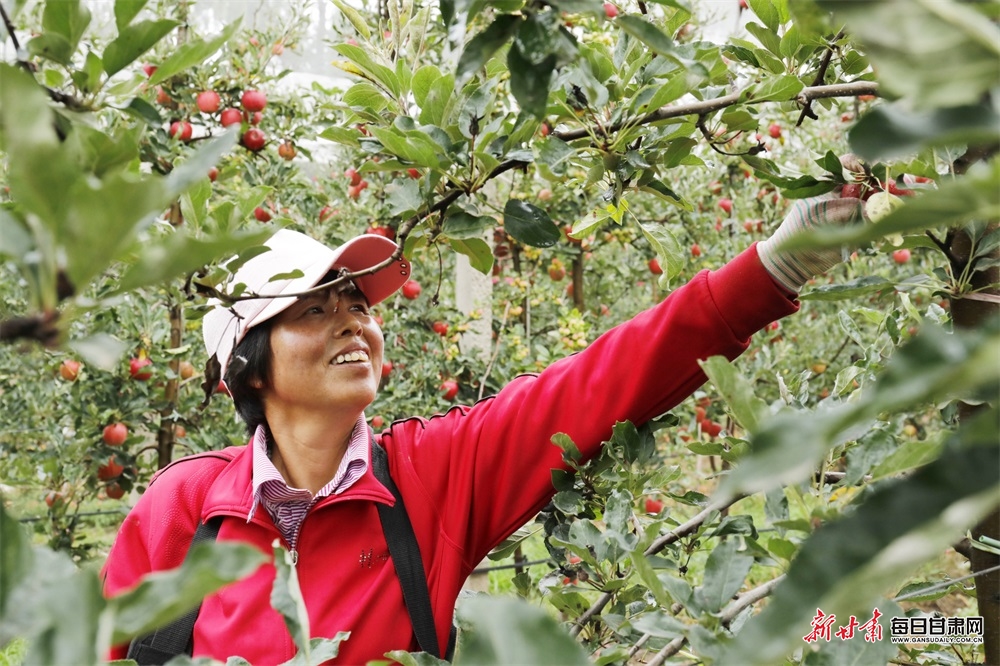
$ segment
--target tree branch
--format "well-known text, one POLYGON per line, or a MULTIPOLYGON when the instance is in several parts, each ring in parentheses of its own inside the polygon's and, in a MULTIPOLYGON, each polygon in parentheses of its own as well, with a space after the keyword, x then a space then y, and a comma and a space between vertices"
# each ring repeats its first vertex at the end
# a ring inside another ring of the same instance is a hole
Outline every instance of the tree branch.
MULTIPOLYGON (((844 32, 842 28, 827 47, 816 76, 812 85, 814 87, 821 85, 825 79, 825 75, 832 57, 835 47, 836 42, 843 38, 844 32)), ((811 107, 811 99, 804 104, 799 118, 796 123, 796 127, 801 126, 807 116, 813 119, 817 118, 811 107)))
POLYGON ((721 623, 727 628, 742 610, 751 605, 770 595, 773 591, 785 578, 787 574, 782 574, 774 579, 748 591, 729 604, 721 611, 720 615, 721 623))
POLYGON ((667 659, 680 651, 687 640, 685 636, 679 636, 669 643, 655 655, 653 659, 646 663, 646 666, 661 666, 667 659))

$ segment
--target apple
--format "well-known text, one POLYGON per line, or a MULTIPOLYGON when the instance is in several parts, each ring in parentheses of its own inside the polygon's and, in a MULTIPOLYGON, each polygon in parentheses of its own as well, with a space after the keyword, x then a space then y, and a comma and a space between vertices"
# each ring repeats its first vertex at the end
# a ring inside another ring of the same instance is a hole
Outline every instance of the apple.
POLYGON ((648 267, 651 273, 655 275, 662 275, 663 271, 659 263, 657 258, 653 257, 648 262, 648 267))
POLYGON ((186 121, 175 121, 170 125, 169 132, 170 136, 184 142, 188 141, 192 138, 193 129, 192 125, 186 121))
POLYGON ((257 111, 249 114, 248 121, 251 125, 259 125, 261 122, 263 117, 261 112, 257 111))
POLYGON ((440 321, 435 321, 432 326, 432 330, 439 335, 443 337, 447 336, 449 329, 448 325, 444 322, 440 321))
POLYGON ((131 378, 140 381, 146 381, 152 377, 152 368, 148 367, 152 365, 152 361, 147 357, 132 357, 129 363, 129 370, 131 378))
POLYGON ((415 168, 410 168, 406 170, 410 178, 417 179, 421 178, 421 174, 419 170, 415 168))
POLYGON ((220 115, 220 122, 223 127, 229 127, 229 126, 242 123, 243 119, 242 113, 238 109, 232 108, 226 108, 220 115))
POLYGON ((551 128, 547 122, 543 122, 540 127, 540 133, 543 138, 548 136, 551 132, 551 128))
POLYGON ((895 181, 889 181, 887 189, 888 193, 897 196, 911 196, 914 194, 913 190, 899 188, 895 181))
POLYGON ((908 249, 903 248, 903 249, 896 250, 892 253, 892 257, 895 263, 900 264, 905 264, 910 260, 911 256, 911 251, 908 249))
POLYGON ((196 104, 201 112, 209 114, 215 113, 219 108, 221 101, 219 94, 211 89, 198 94, 196 98, 196 104))
POLYGON ((564 279, 566 275, 565 269, 562 263, 555 259, 550 264, 548 268, 549 277, 554 281, 558 282, 564 279))
POLYGON ((59 368, 59 374, 64 380, 72 382, 77 379, 81 365, 79 362, 73 359, 65 359, 61 364, 59 368))
POLYGON ((290 162, 296 156, 297 152, 294 144, 288 141, 283 141, 278 148, 278 155, 283 159, 290 162))
POLYGON ((782 127, 777 123, 772 123, 768 129, 768 134, 773 138, 780 138, 782 133, 782 127))
POLYGON ((218 179, 219 171, 217 167, 211 167, 208 172, 208 176, 211 182, 214 182, 218 179))
POLYGON ((124 472, 124 467, 116 462, 115 463, 114 456, 110 456, 106 464, 100 465, 97 470, 97 476, 100 481, 107 481, 118 477, 124 472))
POLYGON ((352 185, 348 187, 348 197, 353 200, 358 200, 363 189, 360 185, 352 185))
POLYGON ((618 9, 613 3, 609 2, 604 2, 603 6, 607 19, 614 19, 619 14, 618 9))
POLYGON ((267 101, 264 93, 256 90, 246 90, 241 97, 241 103, 244 109, 249 112, 257 112, 261 111, 265 108, 267 101))
POLYGON ((722 430, 722 426, 707 418, 700 421, 701 431, 713 438, 718 436, 722 430))
POLYGON ((149 63, 147 63, 142 66, 142 68, 147 77, 152 77, 158 69, 157 66, 153 65, 149 63))
POLYGON ((395 233, 392 227, 373 224, 368 227, 365 233, 382 236, 391 240, 395 240, 395 233))
POLYGON ((454 380, 450 379, 448 380, 444 380, 439 387, 445 400, 453 400, 457 395, 459 388, 458 383, 454 380))
POLYGON ((552 199, 553 194, 550 188, 542 188, 538 193, 538 199, 542 201, 548 201, 552 199))
POLYGON ((284 51, 284 44, 280 41, 275 43, 272 47, 272 54, 278 56, 282 55, 284 51))
POLYGON ((860 199, 862 195, 862 185, 859 183, 846 183, 841 190, 840 198, 855 198, 860 199))
POLYGON ((664 503, 660 500, 648 496, 645 500, 645 512, 648 514, 659 514, 663 509, 664 503))
POLYGON ((335 212, 328 206, 324 206, 320 211, 318 217, 319 221, 323 222, 330 218, 335 212))
POLYGON ((722 186, 721 182, 717 180, 714 180, 709 183, 708 188, 709 192, 714 195, 719 195, 722 191, 722 186))
POLYGON ((697 257, 701 256, 701 252, 700 248, 698 244, 693 244, 691 247, 691 254, 693 257, 697 257))
POLYGON ((120 499, 124 496, 125 492, 119 483, 114 480, 106 485, 105 490, 107 497, 111 499, 120 499))
POLYGON ((117 422, 108 425, 103 429, 102 438, 105 444, 109 446, 119 446, 124 443, 128 435, 128 430, 124 423, 117 422))
POLYGON ((178 424, 174 426, 174 433, 176 438, 182 438, 186 437, 186 428, 182 425, 178 424))
POLYGON ((393 369, 393 365, 391 361, 385 360, 383 363, 381 370, 381 376, 383 379, 389 377, 393 369))
POLYGON ((747 0, 739 0, 739 6, 741 11, 744 10, 749 9, 748 3, 747 0))
POLYGON ((262 207, 256 207, 254 210, 254 216, 258 221, 263 222, 269 222, 272 218, 271 213, 266 209, 262 207))
POLYGON ((733 207, 733 201, 728 198, 723 198, 718 201, 718 206, 724 211, 728 214, 731 214, 733 207))
POLYGON ((44 500, 46 504, 49 508, 56 508, 63 505, 65 501, 64 495, 60 492, 53 490, 47 493, 44 500))
POLYGON ((825 372, 827 368, 827 364, 822 362, 816 362, 811 365, 811 369, 814 374, 821 374, 825 372))
POLYGON ((173 101, 169 94, 160 86, 156 86, 156 102, 162 105, 166 106, 171 105, 173 101))
POLYGON ((858 95, 857 99, 862 102, 868 102, 876 100, 876 96, 872 94, 864 94, 862 95, 858 95))
POLYGON ((258 152, 263 148, 266 142, 266 135, 259 129, 255 128, 251 128, 244 133, 241 139, 241 142, 244 147, 253 152, 258 152))
POLYGON ((707 413, 705 407, 698 405, 695 410, 695 420, 699 423, 707 418, 707 413))
POLYGON ((359 186, 363 179, 360 173, 352 167, 346 170, 344 174, 349 180, 350 186, 359 186))
POLYGON ((372 417, 371 422, 371 428, 382 428, 384 425, 384 420, 382 416, 378 415, 372 417))
POLYGON ((414 280, 407 280, 401 288, 402 294, 407 300, 414 300, 418 298, 422 290, 422 288, 420 284, 414 280))

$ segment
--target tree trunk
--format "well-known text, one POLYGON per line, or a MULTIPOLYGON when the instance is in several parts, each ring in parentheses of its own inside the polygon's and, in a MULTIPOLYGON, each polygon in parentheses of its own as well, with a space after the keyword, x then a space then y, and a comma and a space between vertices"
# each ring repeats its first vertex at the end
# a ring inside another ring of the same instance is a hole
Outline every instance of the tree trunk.
MULTIPOLYGON (((176 410, 180 379, 179 374, 180 358, 175 355, 168 364, 173 376, 166 381, 164 392, 164 405, 160 411, 160 423, 157 437, 158 469, 162 469, 171 462, 175 441, 175 420, 172 418, 176 410)), ((170 306, 169 314, 170 320, 170 349, 177 349, 182 345, 184 325, 183 306, 175 303, 170 306)))
MULTIPOLYGON (((1000 570, 975 577, 979 613, 984 619, 984 638, 985 664, 1000 664, 1000 570)), ((966 298, 953 298, 950 305, 955 329, 978 329, 1000 316, 1000 307, 997 303, 966 298)), ((974 273, 971 280, 973 289, 982 289, 981 294, 1000 295, 1000 289, 984 287, 1000 283, 1000 268, 994 267, 987 270, 974 273)), ((1000 507, 974 527, 971 533, 974 543, 981 535, 1000 541, 1000 507)), ((949 249, 957 264, 964 265, 970 260, 973 249, 970 239, 966 233, 960 231, 955 234, 949 249)), ((970 555, 971 570, 976 574, 1000 566, 1000 556, 974 547, 970 555)), ((986 406, 959 403, 959 419, 964 421, 986 406)), ((989 229, 994 231, 1000 225, 991 223, 989 229)), ((993 251, 991 258, 1000 255, 1000 251, 993 251)))

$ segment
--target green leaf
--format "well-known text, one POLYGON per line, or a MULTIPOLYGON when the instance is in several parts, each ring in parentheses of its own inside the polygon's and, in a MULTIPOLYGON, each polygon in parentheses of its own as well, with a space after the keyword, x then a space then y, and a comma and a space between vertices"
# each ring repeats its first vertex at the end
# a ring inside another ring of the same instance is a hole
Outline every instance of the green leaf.
POLYGON ((1000 160, 995 159, 988 165, 976 165, 964 177, 942 181, 937 189, 926 191, 918 197, 908 198, 904 204, 873 224, 856 225, 836 227, 829 225, 796 235, 782 245, 783 249, 810 249, 839 246, 844 244, 855 245, 880 239, 890 234, 910 234, 930 229, 959 226, 973 220, 995 219, 1000 216, 1000 189, 995 186, 1000 180, 1000 160))
MULTIPOLYGON (((9 610, 7 603, 12 591, 32 568, 32 554, 29 540, 18 521, 9 516, 5 508, 5 498, 0 494, 0 566, 0 614, 0 619, 4 618, 9 610)), ((4 645, 14 635, 7 635, 5 631, 0 630, 0 645, 4 645)))
POLYGON ((733 492, 755 492, 802 479, 812 471, 830 448, 863 435, 879 415, 910 409, 917 405, 948 400, 1000 382, 1000 333, 958 332, 948 334, 936 326, 926 324, 918 335, 896 351, 877 380, 855 400, 831 408, 799 413, 791 412, 780 413, 767 421, 751 439, 753 450, 723 482, 718 493, 720 497, 731 497, 733 492))
POLYGON ((116 27, 119 32, 131 22, 145 6, 149 0, 115 0, 114 10, 116 22, 116 27))
POLYGON ((657 54, 670 57, 674 55, 675 47, 672 39, 651 23, 640 16, 634 15, 620 15, 615 22, 627 33, 637 39, 657 54))
POLYGON ((496 52, 511 39, 523 21, 521 17, 508 14, 501 14, 487 28, 472 38, 466 45, 459 59, 456 69, 455 76, 460 85, 464 85, 466 81, 479 71, 496 52))
POLYGON ((30 54, 46 57, 69 67, 73 56, 82 37, 91 21, 91 12, 77 0, 46 1, 42 16, 43 34, 27 43, 30 54))
POLYGON ((506 232, 519 242, 534 247, 550 247, 561 239, 561 232, 545 211, 531 204, 515 199, 509 199, 504 208, 504 225, 506 232))
POLYGON ((114 292, 121 293, 147 286, 161 284, 175 277, 191 273, 221 258, 233 255, 245 249, 262 244, 270 235, 271 231, 258 231, 223 234, 206 238, 196 238, 182 232, 172 233, 160 242, 152 243, 146 242, 141 245, 138 258, 123 275, 114 292))
POLYGON ((746 24, 747 31, 754 35, 767 50, 771 54, 776 57, 781 57, 780 38, 775 30, 763 26, 755 22, 751 21, 746 24))
POLYGON ((157 20, 146 20, 119 30, 118 36, 107 45, 102 56, 104 69, 109 77, 120 71, 133 62, 152 47, 177 26, 181 23, 171 19, 161 19, 157 20))
MULTIPOLYGON (((333 638, 313 638, 308 641, 309 649, 298 651, 292 659, 282 663, 281 666, 312 666, 325 663, 338 656, 340 644, 350 637, 350 632, 339 631, 333 638)), ((228 660, 226 666, 231 666, 228 660)))
POLYGON ((537 162, 544 165, 550 173, 557 177, 565 176, 571 163, 571 159, 575 154, 575 150, 564 141, 556 137, 550 136, 534 143, 534 146, 537 150, 537 162))
POLYGON ((797 77, 789 75, 781 75, 767 78, 760 83, 750 87, 743 95, 743 99, 748 103, 757 103, 767 101, 786 101, 794 99, 802 90, 805 86, 797 77))
POLYGON ((342 99, 345 104, 353 109, 367 111, 373 114, 378 114, 388 105, 389 101, 385 98, 385 94, 378 88, 372 84, 364 81, 355 84, 348 89, 344 94, 342 99))
POLYGON ((300 652, 305 652, 306 663, 312 663, 309 657, 311 645, 308 613, 300 589, 296 570, 292 561, 292 554, 283 548, 276 539, 273 545, 274 559, 276 574, 271 596, 271 606, 281 614, 287 628, 300 652))
POLYGON ((552 74, 555 67, 556 55, 551 55, 537 65, 533 65, 523 56, 515 44, 508 50, 508 66, 510 73, 510 85, 511 91, 518 103, 524 111, 541 120, 545 114, 552 74))
POLYGON ((394 96, 399 96, 400 92, 399 80, 392 69, 372 59, 371 55, 359 46, 347 44, 340 44, 335 47, 335 50, 346 57, 364 73, 369 78, 380 84, 394 96))
POLYGON ((940 456, 944 441, 936 439, 930 439, 909 441, 895 449, 891 454, 871 470, 871 476, 873 481, 888 477, 897 475, 902 472, 917 468, 929 463, 940 456))
POLYGON ((883 293, 894 288, 896 284, 879 276, 869 275, 843 284, 823 285, 814 288, 800 295, 800 300, 834 301, 845 300, 854 300, 860 297, 874 294, 883 293))
POLYGON ((461 210, 449 213, 444 222, 442 229, 444 235, 451 239, 463 240, 475 238, 481 239, 486 231, 497 225, 494 218, 487 216, 476 216, 461 210))
POLYGON ((397 179, 385 185, 386 201, 388 206, 389 214, 395 217, 407 217, 417 212, 423 206, 423 201, 418 183, 412 179, 402 180, 397 179))
POLYGON ((427 96, 433 83, 441 77, 441 72, 435 65, 424 65, 415 72, 411 80, 411 86, 414 98, 418 106, 423 107, 427 96))
POLYGON ((714 356, 700 363, 702 368, 732 411, 735 418, 746 430, 752 433, 757 431, 761 420, 768 412, 767 404, 761 399, 756 396, 752 385, 743 377, 732 363, 722 356, 714 356))
POLYGON ((135 588, 109 600, 107 612, 114 626, 113 644, 119 644, 168 624, 194 607, 206 596, 228 584, 252 574, 266 559, 263 553, 250 545, 215 541, 194 545, 182 565, 177 569, 148 573, 135 588))
POLYGON ((671 230, 666 225, 653 222, 638 222, 639 226, 644 236, 651 245, 659 258, 661 266, 664 272, 661 279, 665 286, 672 279, 678 275, 683 268, 684 262, 684 256, 679 242, 671 230))
POLYGON ((507 666, 511 664, 560 664, 566 666, 587 666, 590 662, 582 648, 553 617, 539 608, 519 599, 472 596, 461 600, 456 614, 463 626, 461 651, 463 663, 485 666, 507 666))
POLYGON ((444 119, 451 100, 455 93, 455 82, 453 74, 446 74, 437 79, 431 86, 426 96, 425 101, 421 108, 419 120, 422 124, 440 125, 444 119))
POLYGON ((369 39, 371 35, 370 29, 361 13, 351 6, 341 0, 332 0, 333 4, 337 7, 340 12, 346 16, 360 36, 365 39, 369 39))
POLYGON ((448 242, 454 250, 469 258, 470 264, 473 268, 485 275, 489 275, 492 269, 494 259, 492 250, 487 242, 479 238, 469 238, 465 239, 452 239, 448 242))
POLYGON ((750 9, 759 17, 770 30, 776 32, 781 24, 788 20, 787 11, 787 0, 783 0, 779 3, 774 0, 749 0, 750 9), (785 5, 785 15, 783 17, 779 7, 785 5))
POLYGON ((441 161, 444 156, 442 147, 425 134, 419 131, 402 132, 395 127, 387 128, 371 127, 370 131, 382 144, 385 149, 405 161, 419 166, 438 169, 442 168, 445 163, 441 161))
POLYGON ((976 104, 1000 83, 1000 69, 996 66, 1000 52, 1000 28, 976 10, 974 5, 945 0, 895 0, 873 3, 858 3, 824 0, 818 3, 824 9, 835 12, 836 19, 846 21, 848 34, 859 41, 878 75, 880 84, 889 94, 903 97, 915 108, 951 107, 976 104))
POLYGON ((77 353, 85 363, 110 373, 118 365, 128 345, 124 342, 108 334, 102 333, 97 333, 86 337, 74 338, 67 343, 68 348, 77 353))
POLYGON ((922 563, 937 556, 996 506, 1000 485, 996 472, 1000 465, 1000 448, 996 444, 996 424, 1000 415, 995 408, 983 412, 963 427, 940 458, 899 481, 878 486, 870 492, 864 502, 845 517, 820 527, 803 545, 788 571, 787 578, 778 588, 761 614, 749 620, 719 663, 745 662, 749 656, 757 664, 774 664, 800 643, 816 608, 844 619, 850 615, 870 615, 883 593, 894 588, 922 563))
POLYGON ((740 550, 741 540, 736 538, 730 538, 721 542, 711 551, 705 565, 705 575, 703 584, 694 590, 696 597, 706 610, 713 612, 717 611, 727 604, 741 587, 755 559, 748 550, 740 550))
POLYGON ((900 104, 881 104, 870 110, 850 129, 849 138, 852 150, 862 158, 871 161, 896 159, 932 147, 996 143, 1000 138, 1000 116, 989 106, 984 104, 969 106, 942 108, 923 111, 913 111, 900 104))
POLYGON ((193 39, 182 44, 173 51, 159 66, 147 83, 150 87, 166 80, 181 72, 203 63, 226 43, 230 40, 239 28, 241 19, 237 19, 225 27, 219 35, 211 39, 193 39))
POLYGON ((100 57, 91 51, 88 51, 83 66, 79 69, 71 72, 71 77, 74 83, 80 90, 86 94, 92 93, 98 89, 103 71, 103 65, 100 57))
POLYGON ((641 580, 652 594, 658 605, 662 608, 670 608, 673 602, 646 556, 640 550, 632 555, 632 563, 641 580))

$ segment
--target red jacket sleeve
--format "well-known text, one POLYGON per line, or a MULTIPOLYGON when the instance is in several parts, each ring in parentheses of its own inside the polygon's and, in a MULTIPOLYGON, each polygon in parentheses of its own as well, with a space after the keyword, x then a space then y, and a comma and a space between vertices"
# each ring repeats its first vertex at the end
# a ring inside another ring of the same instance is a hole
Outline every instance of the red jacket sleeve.
POLYGON ((553 434, 566 432, 588 458, 596 453, 616 422, 626 420, 641 424, 673 408, 707 380, 697 361, 719 354, 733 359, 748 347, 751 335, 771 322, 798 310, 794 295, 776 284, 760 263, 753 246, 716 272, 701 272, 659 304, 605 333, 583 351, 554 363, 539 375, 519 376, 495 396, 426 420, 410 419, 397 424, 384 437, 389 448, 396 442, 397 473, 414 475, 410 482, 426 491, 425 501, 433 507, 444 533, 465 553, 465 563, 471 570, 492 547, 530 519, 552 497, 551 469, 561 467, 561 450, 550 442, 553 434))

